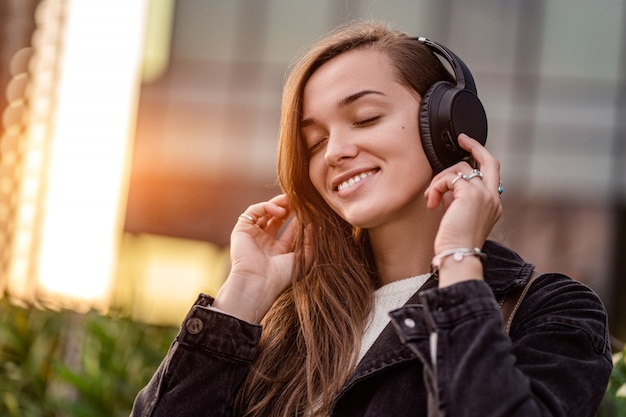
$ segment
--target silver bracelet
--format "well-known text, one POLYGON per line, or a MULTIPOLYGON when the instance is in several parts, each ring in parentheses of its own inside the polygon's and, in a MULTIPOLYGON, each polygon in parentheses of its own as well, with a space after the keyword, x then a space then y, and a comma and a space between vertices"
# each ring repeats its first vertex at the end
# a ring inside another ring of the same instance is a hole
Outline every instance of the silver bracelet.
POLYGON ((479 257, 484 268, 487 259, 487 255, 481 251, 478 247, 472 249, 468 248, 460 248, 450 249, 442 252, 434 256, 431 262, 431 272, 436 278, 438 275, 439 269, 441 265, 444 258, 451 256, 455 261, 459 262, 468 256, 475 256, 479 257))

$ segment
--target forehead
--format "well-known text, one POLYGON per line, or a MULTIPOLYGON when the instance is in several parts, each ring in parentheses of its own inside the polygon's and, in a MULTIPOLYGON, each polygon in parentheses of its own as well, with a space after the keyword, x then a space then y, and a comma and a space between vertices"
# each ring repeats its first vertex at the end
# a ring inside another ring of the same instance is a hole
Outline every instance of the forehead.
POLYGON ((303 103, 305 107, 318 100, 326 100, 335 98, 338 100, 359 90, 366 89, 382 90, 397 87, 398 83, 394 68, 389 57, 381 51, 368 49, 360 49, 347 52, 337 56, 320 66, 311 76, 304 87, 303 96, 303 103))

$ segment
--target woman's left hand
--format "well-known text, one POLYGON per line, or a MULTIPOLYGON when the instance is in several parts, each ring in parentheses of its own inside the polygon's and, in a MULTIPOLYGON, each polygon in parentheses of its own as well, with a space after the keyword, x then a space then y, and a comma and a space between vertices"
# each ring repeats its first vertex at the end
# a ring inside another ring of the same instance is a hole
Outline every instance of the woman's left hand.
POLYGON ((461 147, 469 152, 476 163, 481 176, 475 172, 471 178, 472 168, 467 162, 460 162, 436 175, 425 193, 427 200, 427 207, 433 209, 443 203, 445 211, 434 242, 434 252, 438 254, 450 249, 461 248, 481 248, 484 242, 502 213, 502 206, 499 190, 500 184, 500 163, 479 142, 462 133, 458 139, 461 147))

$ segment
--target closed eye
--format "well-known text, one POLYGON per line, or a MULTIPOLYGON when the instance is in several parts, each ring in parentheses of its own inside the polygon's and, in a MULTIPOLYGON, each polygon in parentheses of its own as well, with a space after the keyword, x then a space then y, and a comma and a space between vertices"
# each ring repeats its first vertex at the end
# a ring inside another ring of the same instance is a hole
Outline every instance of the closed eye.
POLYGON ((313 154, 322 148, 322 146, 326 143, 327 139, 328 138, 321 138, 321 139, 317 141, 312 145, 308 147, 309 154, 311 155, 313 154))
POLYGON ((380 118, 380 116, 376 116, 369 118, 352 123, 354 127, 363 127, 371 125, 376 123, 380 118))

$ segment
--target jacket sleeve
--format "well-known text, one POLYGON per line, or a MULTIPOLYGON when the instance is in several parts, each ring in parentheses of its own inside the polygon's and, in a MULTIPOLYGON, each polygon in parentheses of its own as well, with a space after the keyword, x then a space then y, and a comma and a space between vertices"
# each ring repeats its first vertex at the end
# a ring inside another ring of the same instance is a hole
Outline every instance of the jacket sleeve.
POLYGON ((184 320, 179 333, 166 356, 148 384, 140 391, 135 400, 131 417, 192 416, 218 417, 230 416, 235 394, 248 373, 261 333, 261 327, 237 319, 210 308, 211 298, 205 295, 201 295, 184 320))
POLYGON ((482 281, 470 281, 439 289, 423 291, 419 305, 406 306, 392 313, 392 321, 400 337, 420 359, 424 366, 424 377, 429 399, 429 416, 463 417, 467 416, 494 417, 594 417, 606 390, 612 367, 606 312, 599 298, 587 286, 558 274, 547 274, 538 278, 531 287, 517 313, 509 337, 503 332, 501 312, 490 288, 482 281))

